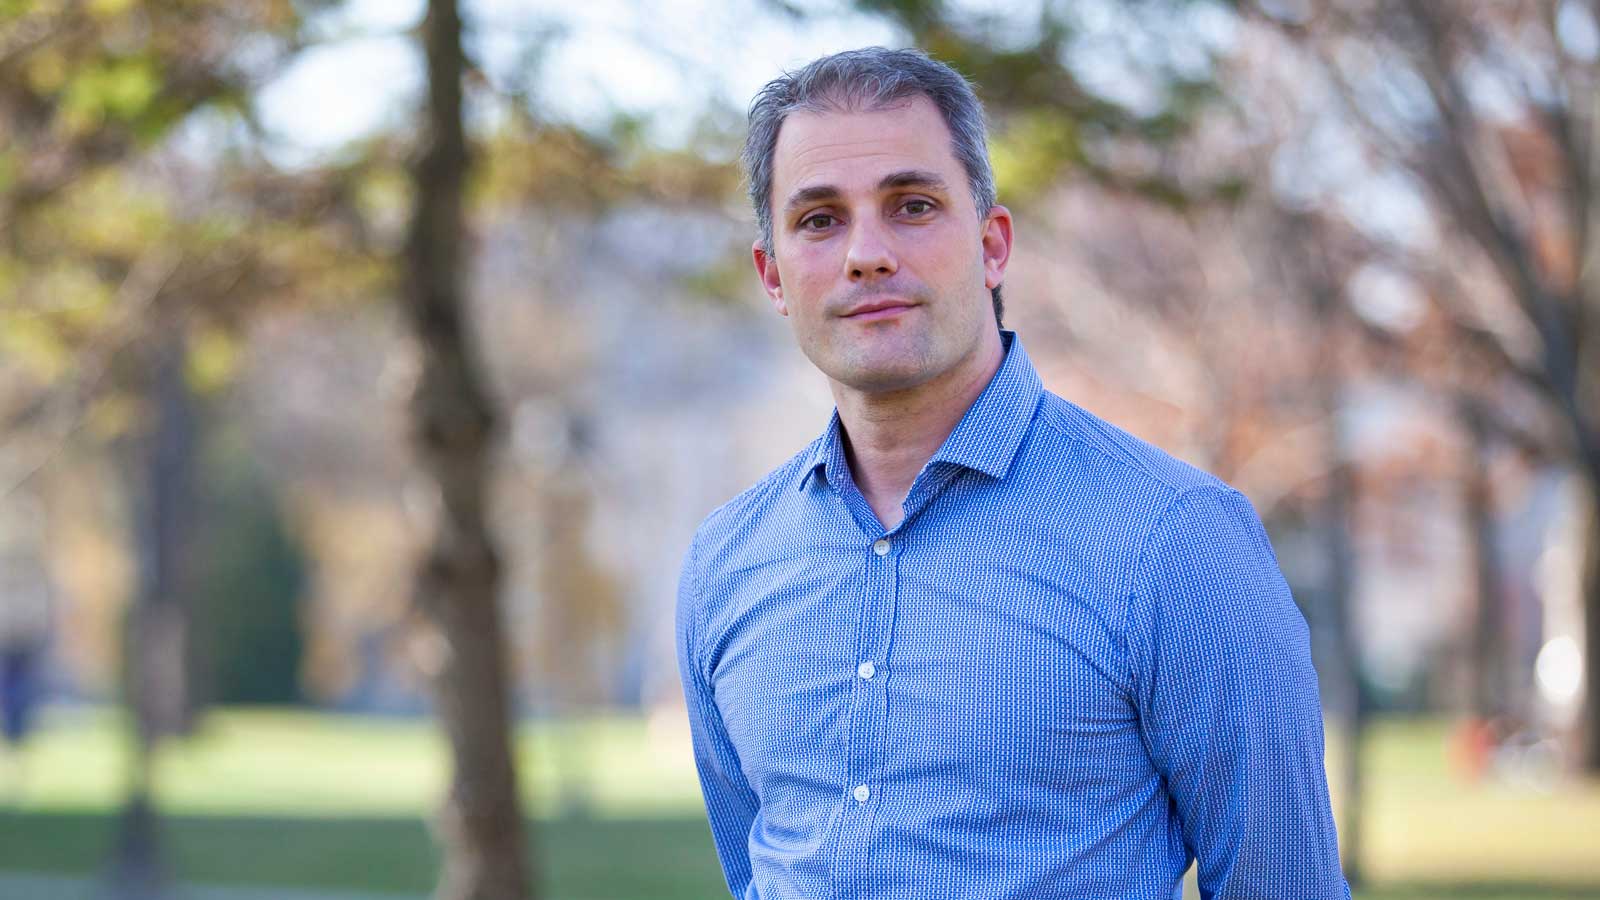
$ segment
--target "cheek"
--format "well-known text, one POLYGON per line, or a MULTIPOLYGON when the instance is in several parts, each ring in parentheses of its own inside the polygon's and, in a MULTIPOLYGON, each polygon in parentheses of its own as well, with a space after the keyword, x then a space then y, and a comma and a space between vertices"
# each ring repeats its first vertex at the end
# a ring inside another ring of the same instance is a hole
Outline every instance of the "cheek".
POLYGON ((981 246, 978 235, 974 231, 971 224, 961 216, 945 216, 936 222, 917 227, 908 234, 923 253, 942 260, 948 268, 963 264, 969 258, 981 258, 981 246))
POLYGON ((783 271, 786 296, 802 305, 808 305, 805 301, 818 299, 831 284, 834 271, 830 256, 823 248, 808 246, 791 252, 788 259, 788 265, 783 271))

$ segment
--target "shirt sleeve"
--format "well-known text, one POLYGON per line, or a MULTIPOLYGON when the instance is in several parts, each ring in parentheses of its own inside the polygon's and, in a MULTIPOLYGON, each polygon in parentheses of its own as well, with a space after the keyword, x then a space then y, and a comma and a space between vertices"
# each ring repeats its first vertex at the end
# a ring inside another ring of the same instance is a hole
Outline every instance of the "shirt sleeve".
POLYGON ((730 891, 735 898, 746 898, 752 877, 747 840, 760 802, 742 773, 737 753, 727 734, 713 696, 708 687, 698 659, 699 579, 696 550, 692 543, 680 577, 676 618, 677 654, 690 726, 694 757, 707 810, 714 843, 730 891))
POLYGON ((1325 776, 1320 700, 1305 621, 1294 603, 1255 511, 1238 491, 1216 486, 1191 489, 1175 498, 1149 536, 1136 565, 1127 623, 1128 650, 1144 742, 1180 816, 1185 843, 1197 862, 1200 893, 1205 900, 1346 900, 1350 893, 1341 871, 1325 776))

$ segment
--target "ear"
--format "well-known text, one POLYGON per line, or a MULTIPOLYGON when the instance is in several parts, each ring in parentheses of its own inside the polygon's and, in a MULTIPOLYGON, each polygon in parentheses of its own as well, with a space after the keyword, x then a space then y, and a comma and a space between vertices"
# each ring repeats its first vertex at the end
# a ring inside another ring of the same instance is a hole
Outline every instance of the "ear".
POLYGON ((1013 227, 1012 216, 1006 207, 996 204, 988 213, 981 238, 986 288, 992 289, 1002 283, 1013 245, 1013 227))
POLYGON ((788 316, 789 312, 783 297, 781 279, 776 259, 764 247, 761 241, 757 240, 753 245, 752 252, 755 268, 765 290, 772 302, 776 311, 783 316, 788 316))

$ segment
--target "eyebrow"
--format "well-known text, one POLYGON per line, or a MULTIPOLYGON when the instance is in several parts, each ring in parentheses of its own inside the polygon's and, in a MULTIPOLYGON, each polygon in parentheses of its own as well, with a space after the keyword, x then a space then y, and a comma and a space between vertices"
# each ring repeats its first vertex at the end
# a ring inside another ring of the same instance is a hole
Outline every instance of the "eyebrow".
POLYGON ((944 191, 948 189, 946 183, 942 177, 936 173, 922 170, 906 170, 888 175, 879 182, 878 189, 882 190, 894 188, 915 187, 927 188, 936 191, 944 191))
MULTIPOLYGON (((876 186, 879 191, 898 188, 919 187, 935 192, 948 192, 948 187, 944 179, 936 173, 924 170, 902 170, 885 176, 876 186)), ((818 185, 800 189, 790 196, 784 207, 785 213, 790 213, 801 207, 821 201, 837 199, 842 193, 834 185, 818 185)))

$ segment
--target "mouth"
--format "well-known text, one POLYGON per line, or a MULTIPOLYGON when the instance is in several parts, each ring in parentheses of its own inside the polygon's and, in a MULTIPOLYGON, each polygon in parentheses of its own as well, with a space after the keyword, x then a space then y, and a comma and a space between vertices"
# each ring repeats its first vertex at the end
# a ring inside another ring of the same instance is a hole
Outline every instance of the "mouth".
POLYGON ((914 308, 916 304, 904 300, 894 299, 887 299, 862 304, 851 309, 840 317, 857 322, 880 320, 893 317, 914 308))

